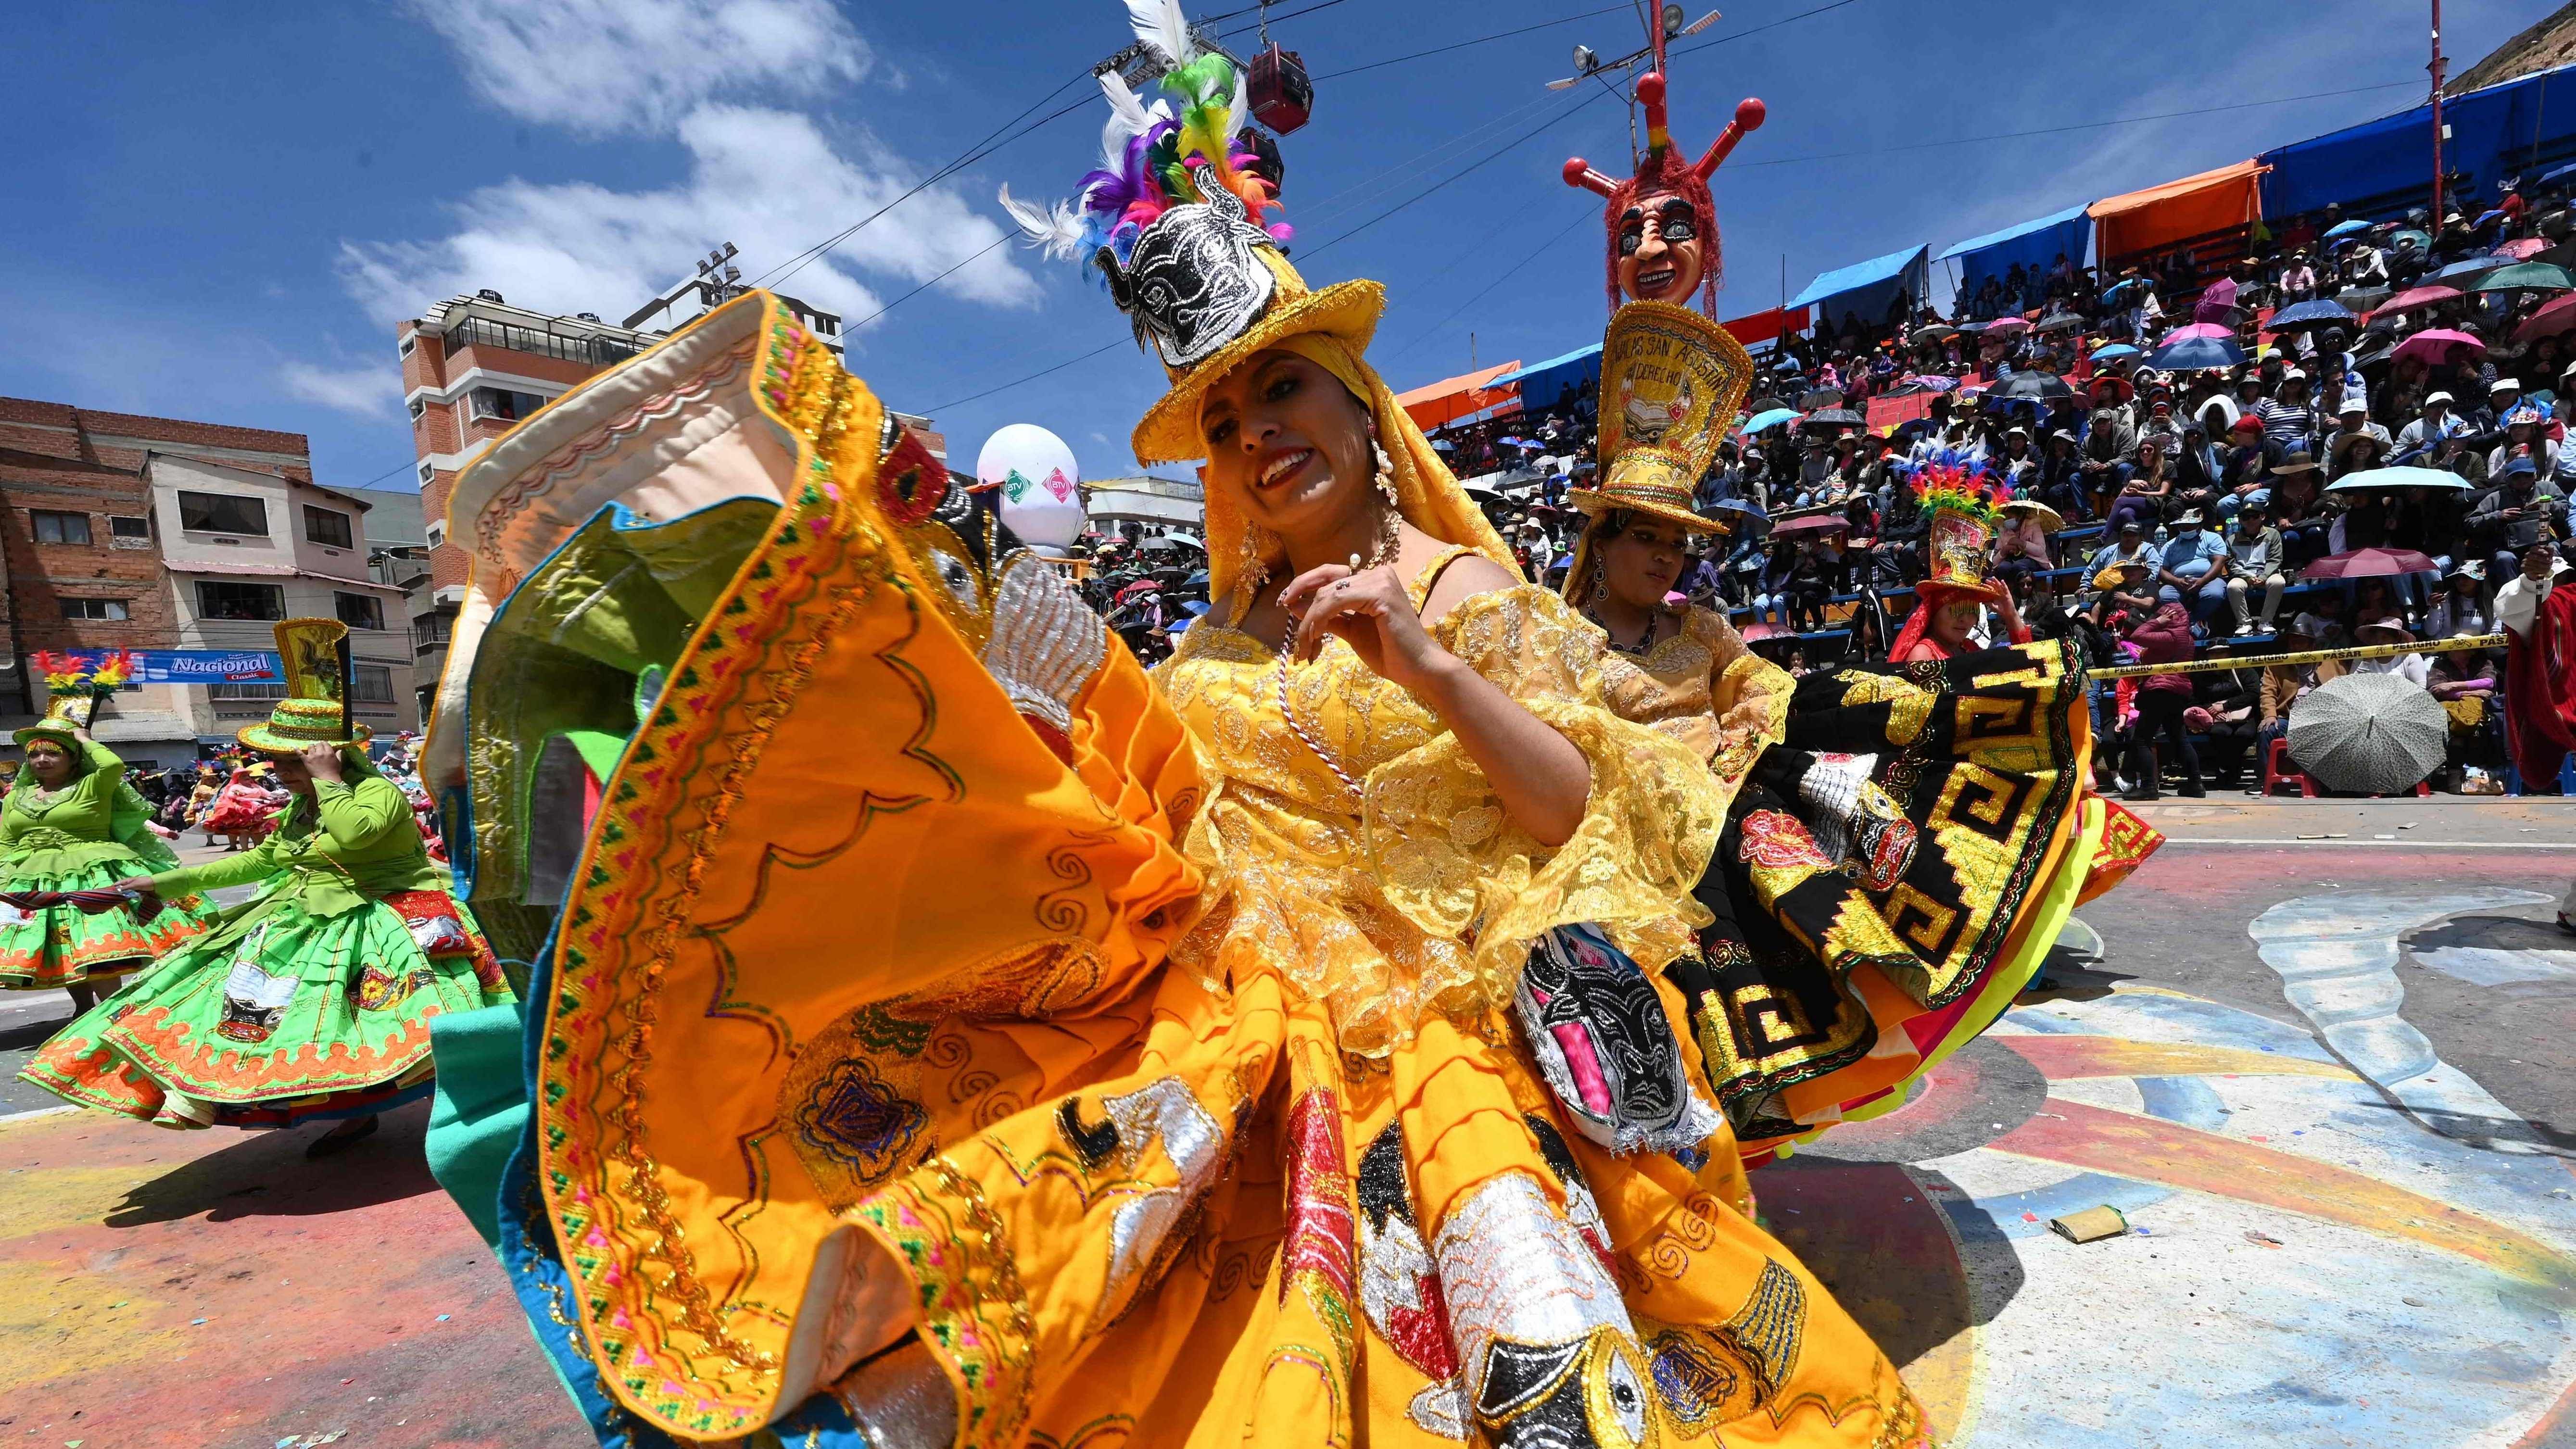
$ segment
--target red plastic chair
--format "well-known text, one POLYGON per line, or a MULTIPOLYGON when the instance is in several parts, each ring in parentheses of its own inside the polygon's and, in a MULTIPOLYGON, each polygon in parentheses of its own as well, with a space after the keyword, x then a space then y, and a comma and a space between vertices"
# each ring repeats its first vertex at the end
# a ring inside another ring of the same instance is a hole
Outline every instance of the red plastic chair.
MULTIPOLYGON (((2266 748, 2263 769, 2263 796, 2268 797, 2273 794, 2275 785, 2295 779, 2304 798, 2316 798, 2322 793, 2313 778, 2295 766, 2288 753, 2286 735, 2275 737, 2266 748)), ((2432 794, 2428 780, 2417 782, 2408 794, 2420 798, 2429 798, 2432 794)), ((2377 795, 2360 798, 2389 798, 2377 795)))

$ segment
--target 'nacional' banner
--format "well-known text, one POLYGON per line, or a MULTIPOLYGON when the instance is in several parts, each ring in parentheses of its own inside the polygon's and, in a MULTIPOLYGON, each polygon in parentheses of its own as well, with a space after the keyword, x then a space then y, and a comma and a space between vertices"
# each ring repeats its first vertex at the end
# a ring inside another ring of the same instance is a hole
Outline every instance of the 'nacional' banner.
MULTIPOLYGON (((221 683, 283 683, 282 661, 274 651, 245 650, 131 650, 137 668, 129 683, 201 685, 221 683)), ((109 651, 100 650, 65 650, 93 669, 109 651)))

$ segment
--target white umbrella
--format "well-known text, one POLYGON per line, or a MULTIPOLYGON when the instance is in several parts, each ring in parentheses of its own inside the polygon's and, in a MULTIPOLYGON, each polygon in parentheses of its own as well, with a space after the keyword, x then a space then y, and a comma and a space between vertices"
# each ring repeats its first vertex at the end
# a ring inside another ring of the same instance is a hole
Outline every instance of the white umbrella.
POLYGON ((2429 692, 2400 674, 2374 673, 2340 676, 2311 692, 2292 706, 2288 726, 2289 753, 2300 768, 2332 789, 2365 794, 2391 795, 2410 790, 2444 763, 2450 716, 2429 692))

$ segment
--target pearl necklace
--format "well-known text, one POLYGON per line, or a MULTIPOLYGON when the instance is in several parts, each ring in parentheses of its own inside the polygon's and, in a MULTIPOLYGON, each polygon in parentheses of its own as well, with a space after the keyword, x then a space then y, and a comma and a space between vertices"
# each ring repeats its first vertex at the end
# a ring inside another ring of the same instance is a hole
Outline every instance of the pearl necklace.
MULTIPOLYGON (((1274 688, 1282 716, 1292 732, 1355 798, 1365 797, 1363 788, 1318 741, 1298 718, 1289 694, 1289 657, 1283 651, 1274 674, 1274 688)), ((1395 509, 1388 509, 1383 512, 1379 536, 1370 556, 1365 560, 1358 554, 1349 555, 1348 565, 1353 575, 1392 562, 1397 556, 1400 536, 1395 509)))

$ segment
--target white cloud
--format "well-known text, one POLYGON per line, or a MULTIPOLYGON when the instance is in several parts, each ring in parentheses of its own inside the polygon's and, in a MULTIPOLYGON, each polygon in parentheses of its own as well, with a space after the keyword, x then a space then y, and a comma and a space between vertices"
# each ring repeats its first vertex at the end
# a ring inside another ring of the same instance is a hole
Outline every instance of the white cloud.
POLYGON ((279 368, 279 382, 291 396, 358 416, 372 418, 400 413, 402 390, 400 370, 388 365, 365 365, 336 370, 290 360, 279 368))
MULTIPOLYGON (((666 189, 625 193, 589 183, 543 185, 514 180, 483 188, 456 205, 459 227, 452 235, 430 242, 343 242, 342 277, 375 321, 390 325, 442 297, 489 286, 515 304, 551 312, 594 311, 615 321, 685 273, 693 259, 724 240, 738 244, 746 273, 755 275, 882 207, 908 188, 895 159, 866 144, 858 161, 839 155, 812 118, 773 110, 704 105, 679 121, 676 138, 691 158, 686 177, 666 189)), ((898 296, 997 241, 1002 228, 949 191, 932 188, 782 282, 783 289, 856 323, 889 300, 857 276, 862 270, 903 280, 898 296)), ((1003 248, 970 262, 940 286, 965 299, 998 306, 1028 306, 1040 295, 1035 281, 1003 248)))
POLYGON ((515 116, 588 134, 665 132, 707 101, 759 97, 774 100, 808 99, 860 79, 871 68, 872 51, 829 0, 413 0, 411 11, 450 43, 468 80, 484 99, 515 116))

